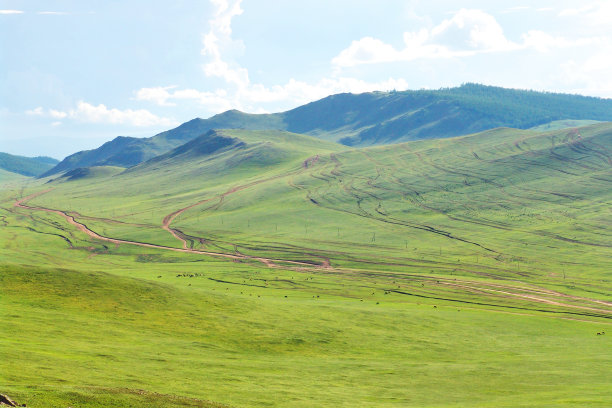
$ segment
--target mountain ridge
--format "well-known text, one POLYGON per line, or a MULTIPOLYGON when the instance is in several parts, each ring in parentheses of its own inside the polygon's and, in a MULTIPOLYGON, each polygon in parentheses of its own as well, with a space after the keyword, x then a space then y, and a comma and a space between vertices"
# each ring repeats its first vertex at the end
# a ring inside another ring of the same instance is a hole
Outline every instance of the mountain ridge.
POLYGON ((58 160, 47 156, 27 157, 0 152, 0 168, 9 172, 19 174, 30 177, 38 176, 43 173, 56 166, 59 162, 58 160))
POLYGON ((59 165, 45 173, 43 177, 71 169, 93 165, 106 165, 130 167, 171 150, 213 129, 280 130, 310 135, 351 146, 363 146, 395 143, 413 140, 450 137, 474 133, 498 127, 510 127, 525 129, 562 119, 612 121, 612 100, 575 95, 519 90, 473 84, 465 84, 459 87, 434 90, 375 92, 357 94, 343 93, 329 96, 285 112, 266 114, 249 114, 234 109, 213 116, 207 119, 195 118, 176 127, 148 138, 117 138, 93 150, 75 153, 62 161, 59 165))

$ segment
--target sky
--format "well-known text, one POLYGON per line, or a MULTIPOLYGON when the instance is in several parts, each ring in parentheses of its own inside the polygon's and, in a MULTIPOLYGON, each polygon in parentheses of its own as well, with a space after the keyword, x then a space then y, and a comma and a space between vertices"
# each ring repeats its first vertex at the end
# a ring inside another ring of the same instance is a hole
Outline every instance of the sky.
POLYGON ((612 0, 551 1, 367 0, 129 0, 0 0, 0 151, 27 156, 45 155, 60 159, 76 151, 95 148, 117 136, 147 137, 197 117, 206 118, 232 108, 251 113, 284 111, 335 93, 442 88, 473 82, 506 87, 570 93, 612 98, 612 0))

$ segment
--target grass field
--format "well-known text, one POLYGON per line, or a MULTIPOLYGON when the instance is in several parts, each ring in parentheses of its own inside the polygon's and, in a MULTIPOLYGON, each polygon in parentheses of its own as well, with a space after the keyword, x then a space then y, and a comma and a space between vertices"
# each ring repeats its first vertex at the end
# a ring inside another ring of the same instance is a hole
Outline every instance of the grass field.
POLYGON ((612 125, 605 124, 545 132, 500 129, 461 138, 415 142, 356 150, 304 136, 281 132, 221 131, 215 135, 227 141, 213 147, 205 136, 191 145, 123 172, 116 168, 96 168, 73 179, 2 181, 0 214, 3 322, 0 339, 2 392, 31 407, 118 407, 229 406, 233 407, 392 406, 509 407, 526 406, 610 406, 612 381, 612 276, 612 125))

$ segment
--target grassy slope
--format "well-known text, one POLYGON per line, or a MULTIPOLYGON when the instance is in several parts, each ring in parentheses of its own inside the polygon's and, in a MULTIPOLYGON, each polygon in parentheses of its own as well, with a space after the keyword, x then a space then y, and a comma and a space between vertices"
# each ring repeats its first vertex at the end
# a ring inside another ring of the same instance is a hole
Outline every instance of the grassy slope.
POLYGON ((37 176, 45 172, 55 166, 58 162, 57 160, 47 157, 27 157, 8 154, 0 152, 0 169, 10 172, 32 177, 33 176, 37 176))
POLYGON ((196 158, 177 155, 146 163, 121 174, 37 186, 54 190, 31 201, 32 205, 71 210, 94 230, 110 235, 181 247, 181 243, 159 227, 166 214, 209 197, 213 200, 185 211, 171 225, 194 237, 190 245, 199 248, 321 263, 328 257, 335 269, 270 269, 255 261, 230 262, 221 259, 124 245, 115 246, 91 240, 56 215, 13 208, 14 199, 31 191, 12 187, 2 192, 2 301, 3 319, 1 351, 5 392, 30 406, 135 406, 208 406, 200 398, 236 406, 609 406, 610 336, 595 334, 610 327, 607 319, 594 317, 593 308, 610 309, 583 298, 610 300, 610 155, 612 126, 605 124, 541 134, 502 129, 468 137, 352 151, 311 138, 277 132, 225 131, 221 134, 242 139, 246 146, 196 158), (518 295, 535 296, 564 304, 549 304, 518 295), (551 289, 574 297, 545 294, 551 289), (249 186, 224 196, 232 187, 249 186))
POLYGON ((0 169, 0 182, 4 184, 5 183, 11 182, 24 181, 28 179, 28 177, 20 174, 0 169))

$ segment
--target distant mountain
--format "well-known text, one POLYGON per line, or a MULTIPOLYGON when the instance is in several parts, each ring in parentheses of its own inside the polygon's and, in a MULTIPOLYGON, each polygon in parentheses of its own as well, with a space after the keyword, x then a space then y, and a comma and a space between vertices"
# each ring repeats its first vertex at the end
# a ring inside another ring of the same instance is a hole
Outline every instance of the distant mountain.
POLYGON ((185 172, 184 177, 193 178, 192 171, 198 167, 207 168, 208 174, 225 175, 230 172, 235 172, 248 167, 247 175, 254 166, 259 169, 285 162, 313 154, 333 152, 343 150, 344 146, 306 135, 290 133, 285 131, 267 130, 223 129, 225 130, 211 130, 180 146, 162 155, 156 157, 124 171, 123 175, 132 177, 139 174, 157 173, 159 177, 174 177, 185 172))
POLYGON ((460 87, 444 89, 396 92, 378 92, 359 94, 338 94, 297 108, 282 114, 291 131, 316 135, 348 145, 359 146, 396 143, 405 141, 435 138, 443 138, 474 133, 498 127, 525 129, 556 120, 567 119, 586 119, 604 121, 612 121, 612 99, 608 99, 502 88, 475 84, 465 84, 460 87))
POLYGON ((32 158, 28 157, 13 155, 6 153, 0 153, 0 169, 19 174, 32 177, 37 176, 47 171, 57 165, 60 161, 49 157, 41 156, 32 158))
POLYGON ((229 111, 205 120, 197 118, 182 124, 176 128, 163 132, 149 138, 137 138, 120 136, 104 144, 96 149, 78 152, 67 157, 55 167, 45 173, 40 177, 45 177, 65 171, 92 166, 110 166, 131 167, 167 152, 213 129, 224 128, 246 128, 255 130, 262 129, 274 129, 280 126, 272 120, 265 118, 273 115, 251 115, 236 111, 229 111))
POLYGON ((456 88, 394 92, 375 92, 359 94, 341 94, 333 95, 286 112, 270 114, 249 114, 232 110, 204 119, 196 118, 177 127, 149 138, 131 138, 119 137, 97 149, 77 153, 68 157, 44 176, 76 168, 97 165, 108 165, 130 167, 171 150, 212 129, 230 128, 256 130, 274 129, 306 134, 352 146, 361 146, 396 143, 405 141, 434 138, 443 138, 473 133, 498 127, 510 127, 524 129, 563 119, 606 121, 612 121, 612 99, 605 99, 564 94, 519 90, 473 84, 466 84, 456 88))

